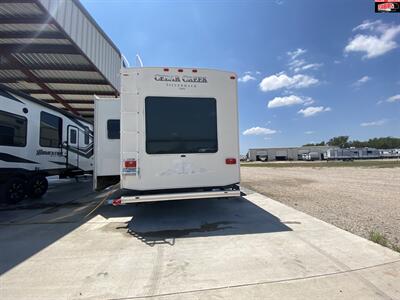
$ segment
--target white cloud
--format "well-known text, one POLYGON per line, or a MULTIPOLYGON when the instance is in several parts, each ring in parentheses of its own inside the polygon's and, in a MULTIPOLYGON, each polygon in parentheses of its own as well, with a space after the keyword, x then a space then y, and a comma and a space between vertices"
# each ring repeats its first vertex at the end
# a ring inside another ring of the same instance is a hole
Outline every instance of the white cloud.
POLYGON ((257 79, 249 74, 245 74, 245 75, 239 78, 238 81, 241 82, 245 82, 243 83, 250 81, 255 80, 257 79))
POLYGON ((308 63, 304 58, 300 58, 300 56, 304 55, 307 51, 307 50, 299 48, 297 50, 286 52, 289 57, 289 64, 288 62, 289 69, 297 73, 301 71, 310 70, 315 70, 321 67, 322 65, 323 64, 315 63, 308 63))
POLYGON ((324 106, 314 107, 311 106, 304 109, 299 110, 298 112, 299 114, 303 114, 303 117, 309 117, 314 116, 320 113, 325 112, 331 111, 331 108, 329 107, 322 107, 324 106))
POLYGON ((399 101, 400 103, 400 94, 399 94, 392 96, 387 99, 387 102, 394 102, 399 101))
POLYGON ((293 51, 289 51, 288 50, 287 55, 293 60, 302 55, 306 53, 307 51, 307 50, 299 48, 293 51))
POLYGON ((305 88, 317 84, 319 80, 311 76, 300 74, 294 75, 292 78, 284 73, 279 73, 264 78, 259 85, 260 89, 265 92, 270 91, 277 90, 283 88, 291 89, 292 88, 305 88))
POLYGON ((383 33, 392 25, 385 23, 384 23, 380 20, 373 21, 365 20, 363 23, 355 27, 352 31, 358 31, 367 30, 374 31, 378 32, 383 33))
POLYGON ((278 131, 272 129, 260 127, 253 127, 243 131, 242 135, 269 135, 274 134, 278 131))
POLYGON ((294 72, 304 71, 309 70, 316 70, 318 69, 323 65, 319 63, 310 63, 312 64, 307 64, 300 67, 294 68, 294 72))
POLYGON ((367 76, 364 76, 362 77, 354 83, 352 84, 355 86, 360 86, 365 83, 371 80, 371 77, 367 76))
POLYGON ((304 59, 293 59, 295 60, 290 60, 288 64, 290 69, 295 70, 293 69, 298 69, 307 63, 304 59))
POLYGON ((400 25, 392 25, 384 23, 380 20, 373 22, 365 21, 360 25, 354 28, 353 31, 357 31, 361 30, 364 31, 368 30, 373 34, 358 34, 353 38, 349 42, 346 46, 344 50, 346 52, 363 52, 366 54, 362 57, 368 59, 380 56, 392 50, 398 46, 395 40, 396 36, 400 33, 400 25))
POLYGON ((364 122, 360 124, 360 126, 365 127, 376 126, 380 126, 384 125, 387 121, 386 119, 382 119, 382 120, 368 122, 364 122))
POLYGON ((316 132, 314 131, 305 131, 304 133, 308 135, 314 134, 316 132))
POLYGON ((302 97, 294 95, 290 95, 288 96, 280 97, 276 97, 268 102, 268 108, 273 108, 285 106, 290 106, 300 104, 309 105, 313 103, 315 101, 311 98, 307 97, 302 97))

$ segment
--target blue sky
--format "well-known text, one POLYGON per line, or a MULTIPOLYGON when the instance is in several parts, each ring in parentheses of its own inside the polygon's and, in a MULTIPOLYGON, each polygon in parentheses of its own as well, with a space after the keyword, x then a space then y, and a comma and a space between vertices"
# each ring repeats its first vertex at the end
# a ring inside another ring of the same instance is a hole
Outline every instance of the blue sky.
POLYGON ((372 137, 387 136, 400 136, 400 14, 375 14, 373 0, 297 1, 293 0, 255 1, 236 0, 228 1, 182 1, 82 0, 83 4, 131 63, 135 64, 135 54, 139 53, 145 66, 171 66, 212 68, 235 71, 241 79, 238 85, 239 101, 241 153, 246 153, 247 149, 253 147, 295 146, 328 139, 338 135, 348 135, 353 139, 365 140, 372 137))

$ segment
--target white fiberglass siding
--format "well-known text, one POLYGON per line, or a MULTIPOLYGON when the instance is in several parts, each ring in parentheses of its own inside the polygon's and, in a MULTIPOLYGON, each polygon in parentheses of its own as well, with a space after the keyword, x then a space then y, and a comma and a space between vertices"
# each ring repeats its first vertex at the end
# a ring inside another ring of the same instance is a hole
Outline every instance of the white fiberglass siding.
POLYGON ((122 70, 121 115, 121 188, 144 191, 169 189, 219 187, 236 184, 240 181, 237 96, 237 86, 236 75, 230 72, 204 69, 174 68, 130 68, 122 70), (135 167, 125 167, 125 161, 135 161, 135 167), (205 118, 207 122, 214 123, 216 118, 216 133, 214 124, 205 125, 201 118, 205 118), (195 126, 205 126, 209 134, 195 126), (191 101, 190 105, 183 105, 181 101, 191 101), (233 159, 234 163, 228 163, 227 160, 233 159))

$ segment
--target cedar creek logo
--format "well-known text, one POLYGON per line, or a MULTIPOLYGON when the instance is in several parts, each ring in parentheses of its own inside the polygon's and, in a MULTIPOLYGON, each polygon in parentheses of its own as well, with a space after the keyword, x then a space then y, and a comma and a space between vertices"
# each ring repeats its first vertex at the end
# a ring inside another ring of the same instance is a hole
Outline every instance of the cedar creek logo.
POLYGON ((177 75, 155 75, 154 79, 157 81, 167 82, 180 83, 207 83, 207 78, 203 76, 193 76, 185 75, 181 77, 177 75))

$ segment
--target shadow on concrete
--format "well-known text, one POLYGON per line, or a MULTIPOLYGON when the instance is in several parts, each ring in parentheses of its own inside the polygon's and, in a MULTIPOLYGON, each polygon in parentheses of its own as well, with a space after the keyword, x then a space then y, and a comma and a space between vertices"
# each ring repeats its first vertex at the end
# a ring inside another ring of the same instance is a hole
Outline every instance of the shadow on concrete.
POLYGON ((136 238, 150 246, 158 244, 165 244, 174 245, 177 238, 231 235, 237 235, 261 233, 268 233, 286 231, 292 231, 289 227, 282 223, 278 218, 251 202, 242 197, 237 198, 175 201, 136 204, 117 207, 103 207, 97 212, 106 218, 132 217, 131 221, 124 223, 115 223, 115 230, 124 230, 136 238))
POLYGON ((291 230, 276 217, 244 198, 173 201, 138 204, 116 207, 104 205, 94 210, 108 192, 96 193, 91 192, 91 180, 77 183, 73 181, 57 181, 52 183, 48 194, 40 202, 30 203, 26 201, 15 206, 0 209, 0 275, 5 273, 70 233, 96 216, 100 215, 108 219, 106 225, 110 230, 120 231, 141 241, 150 246, 160 244, 175 245, 175 239, 180 238, 205 237, 278 232, 291 230), (115 217, 128 217, 129 222, 125 223, 111 220, 115 217), (95 211, 87 217, 88 212, 95 211))
POLYGON ((67 235, 87 221, 83 219, 84 215, 98 202, 101 194, 92 192, 92 182, 90 178, 88 179, 83 179, 78 182, 69 179, 61 180, 50 180, 48 193, 41 199, 27 199, 15 205, 4 205, 0 207, 0 275, 3 274, 60 239, 67 235))

